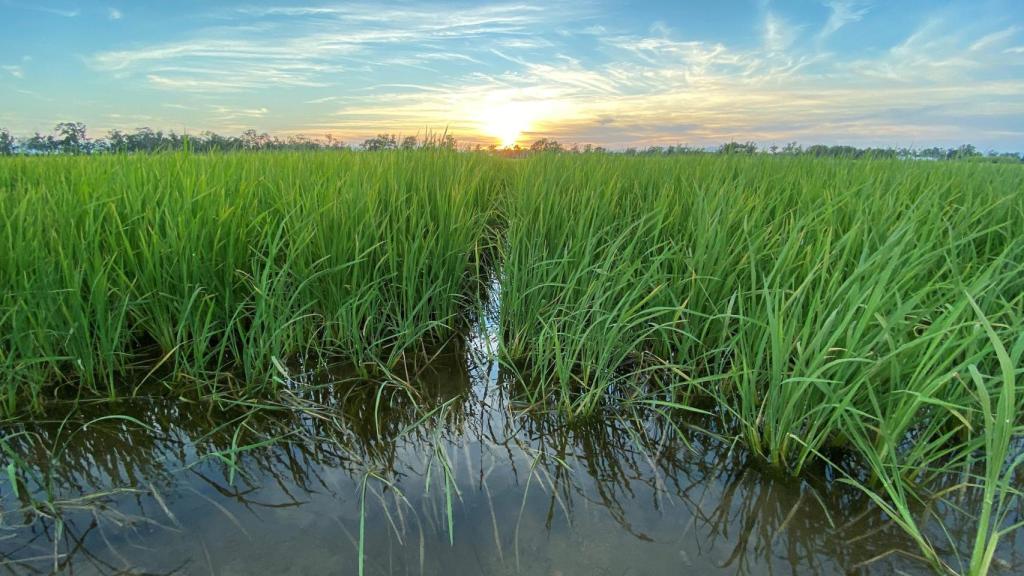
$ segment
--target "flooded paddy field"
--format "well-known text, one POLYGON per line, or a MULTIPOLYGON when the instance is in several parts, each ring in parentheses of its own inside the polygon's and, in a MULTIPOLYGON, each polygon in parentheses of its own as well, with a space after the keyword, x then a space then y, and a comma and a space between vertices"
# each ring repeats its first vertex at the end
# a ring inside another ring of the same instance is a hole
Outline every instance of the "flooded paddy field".
POLYGON ((1023 571, 1024 406, 1024 172, 1014 165, 720 156, 664 158, 542 154, 521 159, 428 149, 380 153, 253 153, 0 159, 0 570, 12 573, 101 573, 622 574, 1013 574, 1023 571))
MULTIPOLYGON (((614 415, 587 425, 569 425, 555 413, 524 413, 508 397, 508 384, 496 366, 476 366, 467 358, 449 353, 415 376, 416 393, 391 385, 378 400, 378 386, 316 375, 320 383, 304 382, 282 396, 283 402, 219 410, 203 404, 146 397, 110 404, 84 405, 65 419, 26 424, 6 447, 34 465, 18 473, 18 493, 4 487, 0 533, 0 570, 10 573, 149 574, 357 573, 361 557, 366 574, 593 574, 626 575, 683 573, 762 574, 930 574, 911 540, 857 489, 829 482, 825 474, 797 480, 771 471, 734 443, 718 437, 699 418, 675 428, 653 414, 614 415)), ((1024 559, 1009 557, 1017 568, 1024 559)))

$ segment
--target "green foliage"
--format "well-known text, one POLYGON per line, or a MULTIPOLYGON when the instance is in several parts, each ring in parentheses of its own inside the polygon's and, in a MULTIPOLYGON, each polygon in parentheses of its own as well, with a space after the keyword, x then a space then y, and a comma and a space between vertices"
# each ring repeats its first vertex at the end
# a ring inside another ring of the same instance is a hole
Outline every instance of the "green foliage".
POLYGON ((1023 395, 1017 392, 1024 339, 1024 173, 1014 166, 830 160, 703 155, 680 158, 544 157, 525 163, 505 207, 508 229, 503 247, 501 338, 503 358, 524 375, 526 394, 534 402, 556 405, 573 417, 603 417, 605 410, 643 399, 681 408, 713 406, 723 424, 764 460, 794 475, 837 456, 839 473, 873 495, 918 543, 936 569, 986 574, 997 543, 1014 522, 1010 439, 1024 434, 1023 395), (926 532, 929 490, 947 486, 954 471, 967 471, 971 486, 983 486, 978 542, 971 558, 955 562, 940 558, 926 532))
POLYGON ((131 394, 133 384, 123 373, 134 365, 167 369, 171 380, 203 383, 217 389, 238 384, 252 390, 271 385, 272 357, 317 359, 323 356, 344 356, 361 366, 368 362, 394 363, 409 347, 449 338, 476 293, 481 256, 488 250, 490 217, 497 160, 482 156, 465 158, 445 150, 370 155, 328 153, 76 158, 7 158, 0 167, 0 397, 4 412, 41 405, 54 384, 73 385, 76 395, 113 397, 131 394))
POLYGON ((537 406, 554 406, 574 420, 593 418, 633 405, 709 411, 754 454, 788 474, 832 462, 840 476, 864 490, 914 539, 936 570, 981 574, 989 572, 1001 537, 1014 527, 1016 440, 1024 434, 1024 396, 1019 390, 1024 337, 1024 174, 1017 165, 831 159, 789 154, 690 154, 671 157, 546 154, 511 160, 435 147, 413 151, 76 157, 0 158, 0 411, 8 414, 41 406, 59 389, 81 396, 113 398, 133 394, 130 372, 163 370, 169 386, 201 386, 209 394, 273 394, 278 358, 317 360, 341 356, 363 370, 395 367, 408 351, 428 348, 461 334, 470 314, 482 308, 483 283, 493 274, 499 291, 498 354, 519 378, 519 394, 537 406), (927 526, 938 516, 928 510, 948 502, 950 476, 978 498, 966 511, 977 516, 977 539, 968 557, 941 555, 927 526))

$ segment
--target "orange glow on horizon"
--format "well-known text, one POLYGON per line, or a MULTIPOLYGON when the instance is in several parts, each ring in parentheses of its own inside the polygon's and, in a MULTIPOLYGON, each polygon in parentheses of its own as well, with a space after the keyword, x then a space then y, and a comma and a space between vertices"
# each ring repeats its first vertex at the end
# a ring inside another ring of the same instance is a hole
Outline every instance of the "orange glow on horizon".
POLYGON ((516 145, 524 132, 530 131, 533 120, 533 115, 525 105, 520 103, 506 103, 497 105, 485 105, 478 115, 479 130, 481 134, 498 140, 501 148, 510 148, 516 145))

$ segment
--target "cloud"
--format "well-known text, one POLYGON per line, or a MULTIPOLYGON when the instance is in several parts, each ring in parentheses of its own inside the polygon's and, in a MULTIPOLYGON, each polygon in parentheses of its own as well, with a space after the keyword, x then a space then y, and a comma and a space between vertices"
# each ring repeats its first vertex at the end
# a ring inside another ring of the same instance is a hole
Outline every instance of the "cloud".
POLYGON ((254 108, 239 108, 221 105, 213 105, 210 110, 219 120, 226 121, 242 119, 255 119, 264 118, 270 112, 266 107, 254 108))
POLYGON ((511 37, 499 39, 493 42, 492 45, 503 49, 520 50, 537 50, 552 48, 555 44, 545 38, 529 37, 511 37))
POLYGON ((4 65, 0 67, 0 68, 14 77, 20 79, 24 77, 24 71, 22 67, 18 65, 4 65))
POLYGON ((1015 37, 1021 29, 1019 26, 1012 26, 1005 29, 987 34, 974 42, 970 45, 969 50, 973 52, 981 51, 1002 43, 1015 37))
POLYGON ((289 71, 289 66, 271 65, 252 65, 248 68, 230 72, 225 70, 181 67, 161 67, 159 73, 154 72, 146 75, 146 79, 152 87, 181 92, 216 93, 224 93, 248 91, 273 87, 323 87, 328 84, 311 80, 303 70, 289 71))
POLYGON ((885 53, 875 58, 854 60, 846 65, 853 71, 868 77, 881 78, 903 84, 912 83, 945 83, 969 85, 973 77, 1000 76, 1014 77, 1009 68, 1013 63, 1006 50, 995 50, 998 46, 1018 32, 1015 27, 986 33, 980 32, 978 26, 965 27, 956 18, 935 16, 927 19, 902 41, 891 48, 885 53))
MULTIPOLYGON (((848 62, 806 54, 741 50, 717 43, 648 36, 614 36, 601 40, 606 62, 588 64, 565 55, 548 60, 502 54, 514 69, 495 75, 478 75, 421 90, 390 90, 384 85, 368 96, 346 98, 330 122, 303 126, 301 131, 329 130, 364 137, 383 126, 394 130, 415 132, 425 126, 446 127, 470 142, 506 111, 515 109, 529 126, 523 138, 555 137, 565 142, 591 141, 616 147, 681 143, 704 145, 735 139, 781 142, 793 140, 891 145, 958 140, 983 110, 987 117, 1010 118, 1024 116, 1024 78, 1002 73, 1006 63, 989 47, 974 55, 963 56, 964 49, 982 39, 976 35, 951 38, 944 24, 927 23, 894 48, 874 59, 848 62), (920 68, 923 80, 910 83, 900 78, 906 67, 920 68), (947 67, 956 67, 956 73, 946 73, 947 67)), ((973 128, 975 135, 1005 138, 1013 137, 973 128)), ((793 45, 782 41, 776 47, 793 45)))
POLYGON ((527 41, 542 23, 561 21, 566 12, 553 5, 544 10, 538 5, 519 3, 498 4, 452 11, 441 6, 418 5, 414 7, 382 8, 376 5, 354 3, 332 7, 252 7, 229 10, 219 17, 233 21, 230 26, 199 30, 192 39, 96 53, 86 59, 95 70, 112 72, 124 77, 141 76, 154 88, 198 92, 246 91, 269 86, 328 86, 345 68, 341 62, 356 63, 365 72, 397 65, 414 67, 433 72, 435 62, 483 64, 466 50, 467 41, 482 47, 503 41, 527 41))
POLYGON ((859 0, 832 0, 824 3, 830 8, 831 12, 828 19, 818 35, 819 40, 823 40, 849 24, 861 21, 868 12, 869 8, 865 3, 859 0))
POLYGON ((797 34, 797 29, 775 13, 766 12, 763 23, 763 37, 765 48, 770 51, 775 52, 780 52, 785 50, 795 41, 797 34))
POLYGON ((28 5, 14 4, 14 6, 24 9, 36 11, 50 14, 66 18, 74 18, 80 15, 81 11, 77 8, 69 9, 56 8, 38 5, 28 5))
POLYGON ((384 9, 366 4, 228 9, 219 16, 230 24, 198 30, 191 37, 93 54, 88 64, 114 78, 141 79, 154 89, 201 94, 220 105, 195 108, 195 116, 206 119, 206 127, 222 130, 256 120, 270 128, 276 123, 302 133, 344 132, 346 138, 359 139, 383 130, 416 133, 426 128, 447 129, 464 140, 486 142, 487 129, 506 115, 515 114, 524 126, 524 138, 552 136, 567 142, 588 140, 610 146, 677 143, 712 144, 731 139, 829 141, 876 144, 957 140, 981 118, 1024 118, 1023 84, 1017 28, 999 29, 983 22, 964 28, 951 18, 928 18, 897 44, 841 54, 826 54, 814 43, 864 18, 869 8, 865 3, 836 0, 823 27, 804 42, 801 28, 763 5, 760 45, 695 40, 665 26, 632 35, 602 28, 597 35, 579 33, 587 26, 585 14, 571 19, 557 1, 548 12, 532 4, 513 3, 450 11, 437 6, 409 5, 384 9), (269 89, 303 89, 295 100, 309 106, 329 104, 334 113, 322 118, 323 107, 270 112, 260 101, 269 89), (568 21, 578 22, 572 34, 562 35, 568 21))
POLYGON ((121 20, 123 17, 123 13, 118 9, 112 7, 108 9, 108 20, 121 20))

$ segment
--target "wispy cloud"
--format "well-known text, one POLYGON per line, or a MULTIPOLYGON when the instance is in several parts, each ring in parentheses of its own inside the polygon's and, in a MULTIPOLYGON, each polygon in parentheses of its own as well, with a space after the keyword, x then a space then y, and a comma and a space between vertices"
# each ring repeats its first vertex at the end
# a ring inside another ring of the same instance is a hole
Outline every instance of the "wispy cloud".
POLYGON ((263 118, 269 113, 269 109, 265 107, 255 108, 242 108, 220 105, 213 105, 210 110, 221 120, 256 119, 263 118))
POLYGON ((925 27, 876 60, 853 63, 827 60, 808 55, 765 54, 759 50, 741 51, 719 44, 657 37, 618 36, 603 40, 610 62, 588 66, 578 60, 562 57, 559 62, 535 61, 503 54, 516 70, 492 76, 480 76, 423 91, 376 91, 371 98, 348 100, 329 123, 303 126, 301 131, 331 130, 359 134, 371 127, 386 126, 412 132, 425 125, 444 126, 462 134, 485 134, 490 119, 511 109, 526 119, 525 137, 554 136, 567 141, 595 141, 621 146, 643 143, 714 143, 733 138, 780 142, 790 140, 909 144, 962 137, 965 110, 978 108, 972 104, 984 99, 988 115, 1024 115, 1024 78, 989 79, 985 76, 1003 65, 990 47, 972 56, 958 75, 931 75, 928 82, 910 83, 879 73, 920 45, 940 51, 919 53, 912 66, 943 68, 958 53, 982 37, 964 37, 946 45, 938 42, 944 29, 925 27))
POLYGON ((2 65, 0 68, 12 76, 16 78, 20 79, 24 77, 24 71, 22 67, 18 65, 2 65))
POLYGON ((217 9, 205 22, 210 25, 172 41, 96 52, 86 60, 92 68, 116 80, 145 82, 150 88, 183 94, 180 101, 194 104, 194 115, 215 129, 279 123, 295 133, 339 132, 356 139, 384 130, 412 133, 428 128, 447 129, 466 140, 487 141, 498 119, 516 116, 527 139, 541 135, 620 146, 642 143, 713 143, 734 138, 767 141, 808 140, 908 143, 960 137, 972 117, 1024 117, 1020 30, 992 20, 965 27, 947 14, 933 13, 900 41, 843 54, 823 50, 824 41, 867 17, 872 6, 860 0, 832 0, 824 24, 763 3, 755 16, 753 44, 747 39, 698 40, 655 19, 630 28, 590 22, 586 11, 554 0, 543 5, 515 1, 453 10, 441 4, 382 7, 363 3, 217 9), (284 90, 310 110, 264 107, 269 90, 284 90))
POLYGON ((1021 30, 1021 26, 1012 26, 1001 30, 987 34, 974 42, 970 45, 969 50, 975 52, 987 49, 1001 44, 1017 36, 1021 30))
POLYGON ((767 50, 774 52, 780 52, 786 50, 794 41, 797 35, 798 29, 783 18, 773 12, 770 11, 765 14, 763 25, 763 33, 764 45, 767 50))
POLYGON ((117 8, 112 7, 108 9, 108 20, 121 20, 123 17, 123 13, 117 8))
POLYGON ((81 14, 81 10, 77 7, 73 8, 62 8, 31 4, 9 4, 20 8, 50 14, 66 18, 75 18, 81 14))
POLYGON ((430 62, 451 62, 482 63, 465 51, 444 48, 484 37, 490 41, 523 39, 536 26, 546 19, 559 18, 562 12, 554 8, 546 10, 537 5, 515 3, 468 8, 454 12, 435 6, 382 9, 375 5, 353 3, 336 7, 252 7, 230 10, 224 16, 243 20, 231 26, 207 29, 186 40, 93 54, 88 60, 95 69, 127 75, 141 74, 153 87, 176 90, 222 92, 261 88, 269 81, 278 86, 323 86, 331 83, 327 77, 343 71, 340 61, 358 62, 369 68, 394 65, 412 66, 430 70, 430 62), (389 53, 385 58, 374 53, 386 48, 389 53))
POLYGON ((1001 74, 1005 74, 1010 64, 1005 51, 995 49, 1017 32, 1014 28, 985 33, 978 31, 977 27, 966 27, 954 17, 933 16, 927 19, 902 41, 880 56, 868 59, 862 58, 849 62, 850 69, 864 76, 884 79, 902 84, 927 82, 953 84, 969 86, 972 80, 1002 70, 1001 74))
POLYGON ((869 11, 870 7, 862 0, 830 0, 824 4, 829 7, 831 11, 828 19, 818 34, 818 39, 822 40, 830 36, 847 25, 861 21, 869 11))

